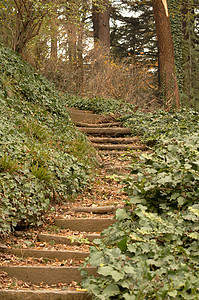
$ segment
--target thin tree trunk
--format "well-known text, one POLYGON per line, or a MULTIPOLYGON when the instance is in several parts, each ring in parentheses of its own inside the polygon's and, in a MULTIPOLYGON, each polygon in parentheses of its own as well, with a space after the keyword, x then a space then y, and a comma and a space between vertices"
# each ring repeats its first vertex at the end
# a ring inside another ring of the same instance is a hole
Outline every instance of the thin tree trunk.
POLYGON ((55 12, 54 19, 51 24, 51 29, 50 27, 51 33, 50 32, 51 38, 51 59, 55 61, 57 61, 58 49, 57 50, 58 46, 58 32, 57 17, 56 10, 55 12))
POLYGON ((186 100, 189 104, 190 105, 192 103, 193 99, 192 91, 193 89, 193 83, 192 79, 193 71, 193 49, 195 48, 195 44, 194 37, 195 39, 194 30, 194 21, 195 23, 194 14, 194 8, 193 1, 191 0, 183 0, 181 5, 182 22, 183 44, 183 57, 184 61, 183 62, 185 67, 184 70, 184 93, 186 96, 186 100))
POLYGON ((164 93, 166 99, 166 103, 169 109, 172 105, 173 100, 175 100, 175 104, 177 109, 181 108, 180 107, 180 99, 176 75, 175 70, 174 49, 171 31, 168 12, 167 1, 165 0, 153 0, 153 8, 156 27, 157 38, 158 42, 159 60, 160 84, 161 89, 164 93))
POLYGON ((76 28, 74 24, 71 23, 73 22, 69 22, 67 27, 68 41, 68 51, 69 61, 73 66, 76 61, 76 51, 77 35, 76 28))
POLYGON ((82 92, 83 82, 84 76, 83 59, 83 30, 82 26, 79 30, 78 34, 77 47, 77 66, 78 76, 77 81, 78 91, 81 92, 82 92))

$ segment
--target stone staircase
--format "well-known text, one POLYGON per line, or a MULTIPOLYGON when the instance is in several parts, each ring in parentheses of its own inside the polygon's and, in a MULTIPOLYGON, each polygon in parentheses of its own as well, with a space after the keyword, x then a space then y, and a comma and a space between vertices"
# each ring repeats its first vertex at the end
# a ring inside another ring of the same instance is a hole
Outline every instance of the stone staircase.
MULTIPOLYGON (((9 247, 0 247, 1 255, 5 263, 1 264, 0 269, 1 274, 7 273, 9 277, 24 281, 40 287, 25 290, 8 288, 10 289, 0 289, 0 299, 11 300, 33 299, 44 300, 50 299, 57 300, 90 300, 93 298, 84 291, 80 290, 70 289, 71 282, 80 283, 81 277, 79 267, 82 263, 83 259, 89 255, 88 246, 85 251, 81 249, 81 244, 92 243, 93 239, 100 238, 100 232, 114 223, 113 215, 116 209, 124 206, 118 205, 111 205, 107 206, 74 206, 72 209, 73 213, 72 217, 66 213, 65 217, 55 219, 55 227, 60 230, 59 234, 42 232, 38 234, 36 247, 19 248, 9 247), (83 240, 73 240, 66 234, 60 233, 65 230, 72 232, 82 232, 83 240), (38 264, 32 264, 29 258, 33 258, 37 259, 38 264), (62 250, 52 249, 52 245, 60 246, 62 250), (20 257, 20 263, 15 263, 15 256, 20 257), (58 288, 61 283, 65 288, 69 286, 69 290, 58 288), (80 213, 85 214, 84 218, 77 215, 80 213), (41 285, 44 287, 42 290, 41 285)), ((111 170, 114 174, 116 166, 115 161, 110 169, 111 160, 103 157, 114 155, 121 157, 122 153, 127 150, 146 150, 145 145, 140 145, 137 137, 130 137, 130 128, 123 128, 121 123, 117 122, 114 118, 106 117, 89 112, 84 112, 70 108, 71 117, 78 128, 87 134, 90 141, 100 154, 104 167, 111 170)), ((92 267, 87 268, 89 274, 96 275, 96 269, 92 267)), ((125 161, 125 170, 128 170, 129 155, 125 161)), ((124 170, 119 169, 119 173, 124 170)))

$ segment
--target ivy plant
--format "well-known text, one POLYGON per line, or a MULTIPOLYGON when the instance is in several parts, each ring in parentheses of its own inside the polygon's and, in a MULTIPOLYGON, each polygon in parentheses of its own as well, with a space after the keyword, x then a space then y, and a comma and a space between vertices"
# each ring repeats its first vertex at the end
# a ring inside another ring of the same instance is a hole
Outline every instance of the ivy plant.
POLYGON ((125 189, 129 195, 130 203, 141 203, 150 208, 153 212, 156 211, 160 213, 164 211, 173 210, 184 209, 198 202, 199 196, 199 145, 198 134, 193 134, 190 136, 184 137, 183 141, 175 139, 162 140, 162 144, 156 148, 154 152, 150 154, 145 154, 141 155, 140 160, 132 164, 131 175, 124 180, 125 189))
POLYGON ((161 218, 158 214, 147 212, 147 208, 139 204, 132 214, 131 210, 118 209, 116 213, 116 223, 103 232, 103 240, 95 240, 95 245, 90 248, 90 255, 84 266, 91 265, 97 267, 97 277, 85 276, 82 282, 82 286, 88 290, 93 295, 94 299, 108 300, 109 299, 121 299, 125 300, 140 299, 197 299, 199 291, 199 263, 198 248, 199 236, 198 232, 199 226, 199 205, 191 206, 184 212, 168 213, 167 219, 161 218))

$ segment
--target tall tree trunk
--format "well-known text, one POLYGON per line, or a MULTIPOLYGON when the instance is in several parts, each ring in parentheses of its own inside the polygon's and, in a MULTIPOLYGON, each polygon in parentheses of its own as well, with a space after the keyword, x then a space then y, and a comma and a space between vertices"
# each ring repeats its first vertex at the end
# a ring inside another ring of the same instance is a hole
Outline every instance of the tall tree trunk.
POLYGON ((165 0, 153 0, 153 6, 154 16, 156 27, 157 38, 158 42, 159 60, 160 84, 160 86, 164 93, 166 99, 166 103, 169 109, 172 105, 173 99, 175 100, 175 104, 177 109, 181 108, 180 107, 180 99, 176 75, 175 70, 174 49, 171 31, 169 19, 167 1, 165 0))
POLYGON ((57 14, 55 10, 55 14, 51 24, 50 30, 51 32, 50 31, 51 41, 51 50, 50 48, 51 52, 51 59, 55 61, 57 61, 58 49, 57 50, 58 46, 58 29, 57 18, 57 14))
POLYGON ((98 9, 100 8, 94 5, 93 6, 92 17, 94 33, 94 41, 95 45, 98 45, 99 44, 103 46, 107 49, 108 53, 110 52, 110 26, 109 22, 110 18, 110 13, 109 2, 108 0, 104 0, 101 2, 102 8, 103 9, 98 9))
POLYGON ((68 43, 68 51, 69 61, 71 65, 74 65, 76 62, 76 53, 77 45, 76 47, 77 41, 77 30, 75 26, 72 22, 69 22, 67 27, 68 43))
POLYGON ((186 95, 186 101, 189 105, 193 105, 193 96, 194 66, 194 52, 195 44, 194 23, 195 22, 194 5, 193 0, 183 0, 181 5, 182 23, 183 45, 183 50, 184 78, 184 95, 186 95))
POLYGON ((84 75, 83 58, 83 24, 79 29, 78 33, 77 46, 77 79, 77 84, 78 92, 82 92, 83 84, 84 75))

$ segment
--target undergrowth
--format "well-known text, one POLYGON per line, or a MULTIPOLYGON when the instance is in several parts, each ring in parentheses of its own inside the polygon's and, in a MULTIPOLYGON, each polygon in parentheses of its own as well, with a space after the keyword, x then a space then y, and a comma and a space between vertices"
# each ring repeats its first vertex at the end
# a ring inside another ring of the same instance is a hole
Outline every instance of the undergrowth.
POLYGON ((124 124, 126 126, 131 128, 134 135, 139 135, 143 142, 152 143, 157 142, 163 138, 173 138, 173 137, 181 139, 184 135, 189 135, 199 130, 199 113, 191 109, 186 109, 182 108, 177 111, 166 112, 168 111, 158 110, 154 112, 147 113, 140 111, 132 112, 121 117, 120 119, 124 124))
POLYGON ((17 55, 7 48, 0 46, 0 144, 0 210, 1 214, 0 221, 0 232, 8 232, 19 226, 39 225, 45 212, 47 212, 53 203, 58 202, 65 201, 69 195, 73 195, 85 187, 89 179, 93 167, 95 163, 95 151, 88 142, 84 134, 77 131, 70 119, 66 106, 66 95, 62 94, 55 90, 54 86, 39 74, 35 73, 34 69, 26 63, 17 55))
POLYGON ((123 180, 124 189, 129 194, 129 199, 126 204, 126 208, 117 210, 115 224, 103 231, 102 240, 96 240, 90 251, 90 255, 83 267, 90 265, 97 268, 98 277, 87 276, 82 270, 83 280, 81 285, 90 292, 94 299, 108 300, 115 299, 131 300, 136 299, 199 299, 199 254, 198 250, 199 238, 199 128, 199 114, 192 110, 182 110, 177 112, 166 112, 162 111, 146 114, 142 112, 137 112, 127 115, 122 118, 126 125, 131 127, 134 134, 139 135, 150 146, 151 154, 142 154, 139 159, 133 161, 131 167, 131 174, 123 180))
POLYGON ((118 115, 118 117, 122 115, 120 114, 125 114, 132 112, 135 107, 133 104, 124 102, 124 101, 116 99, 107 99, 102 97, 98 97, 98 96, 90 98, 86 98, 86 97, 82 98, 78 96, 72 95, 68 95, 67 100, 67 102, 68 106, 73 107, 84 110, 90 110, 96 112, 94 113, 110 114, 114 114, 118 115))

